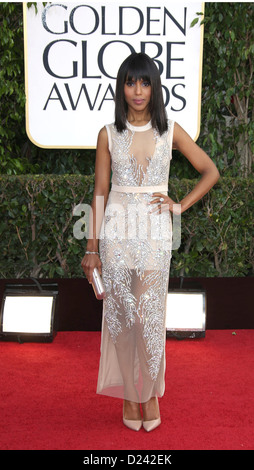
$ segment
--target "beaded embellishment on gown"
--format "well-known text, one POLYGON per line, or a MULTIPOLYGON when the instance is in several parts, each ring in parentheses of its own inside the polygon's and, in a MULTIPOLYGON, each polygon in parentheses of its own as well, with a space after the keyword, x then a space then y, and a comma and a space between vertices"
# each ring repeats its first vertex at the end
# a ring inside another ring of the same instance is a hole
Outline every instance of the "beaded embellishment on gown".
POLYGON ((151 194, 157 191, 167 195, 170 164, 172 156, 173 121, 169 121, 168 131, 161 136, 152 126, 150 122, 146 126, 136 127, 127 122, 127 129, 120 134, 112 123, 106 126, 111 157, 112 173, 112 184, 106 208, 100 236, 100 253, 102 264, 102 275, 107 297, 103 301, 103 314, 101 344, 101 353, 97 389, 97 393, 123 398, 133 401, 142 402, 148 401, 152 396, 162 396, 164 392, 165 354, 165 327, 166 305, 172 244, 172 232, 171 217, 169 211, 156 214, 150 212, 151 207, 148 203, 152 198, 151 194))

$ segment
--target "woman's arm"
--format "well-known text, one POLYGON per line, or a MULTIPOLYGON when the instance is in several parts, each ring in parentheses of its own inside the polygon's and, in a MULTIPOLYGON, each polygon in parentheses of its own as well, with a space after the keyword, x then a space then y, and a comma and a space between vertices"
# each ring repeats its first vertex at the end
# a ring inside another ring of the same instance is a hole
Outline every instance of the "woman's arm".
POLYGON ((179 124, 175 123, 174 128, 173 147, 181 152, 189 161, 196 170, 202 175, 200 180, 189 194, 184 197, 180 202, 181 206, 181 212, 185 211, 203 197, 214 185, 218 180, 220 176, 217 168, 210 158, 191 138, 182 128, 179 124))
MULTIPOLYGON (((104 126, 99 133, 97 142, 95 170, 95 184, 91 208, 92 208, 89 226, 89 237, 87 242, 86 251, 98 252, 99 238, 99 234, 109 193, 111 166, 110 153, 108 147, 108 138, 106 129, 104 126), (96 204, 97 197, 99 197, 100 202, 96 204)), ((81 264, 84 271, 89 282, 92 283, 92 272, 96 266, 101 274, 101 262, 98 255, 90 254, 86 254, 82 260, 81 264)))
POLYGON ((166 210, 179 214, 179 205, 181 207, 180 212, 182 213, 185 211, 199 200, 211 189, 218 180, 220 176, 216 166, 210 158, 191 138, 182 128, 179 124, 174 123, 173 148, 179 150, 190 162, 197 171, 201 174, 201 178, 192 191, 187 195, 178 203, 172 200, 171 198, 160 193, 154 193, 153 195, 156 199, 152 200, 150 204, 159 204, 159 207, 152 210, 152 212, 160 212, 166 210), (160 205, 161 201, 163 205, 160 205))

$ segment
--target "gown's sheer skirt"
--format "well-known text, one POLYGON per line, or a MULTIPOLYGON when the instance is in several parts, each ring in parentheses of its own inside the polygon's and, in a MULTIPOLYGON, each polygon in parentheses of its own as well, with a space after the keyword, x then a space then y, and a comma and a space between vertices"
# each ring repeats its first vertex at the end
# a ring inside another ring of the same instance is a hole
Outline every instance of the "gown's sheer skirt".
POLYGON ((172 241, 171 217, 169 211, 151 215, 148 203, 151 199, 151 193, 163 188, 167 194, 169 170, 172 153, 173 122, 169 120, 169 131, 161 136, 149 124, 141 127, 133 127, 128 122, 128 129, 120 135, 112 124, 107 127, 112 164, 112 188, 110 192, 100 237, 100 250, 103 280, 106 291, 106 298, 103 302, 103 314, 100 363, 97 388, 97 393, 113 396, 139 402, 146 402, 153 396, 162 396, 164 392, 165 360, 165 320, 172 241))

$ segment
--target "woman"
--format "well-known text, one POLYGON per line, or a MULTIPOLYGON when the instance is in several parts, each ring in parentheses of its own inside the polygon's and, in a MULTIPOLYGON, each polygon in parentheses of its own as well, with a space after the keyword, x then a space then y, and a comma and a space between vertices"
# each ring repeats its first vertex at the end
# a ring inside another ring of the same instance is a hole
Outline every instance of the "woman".
POLYGON ((171 215, 175 203, 167 193, 169 170, 173 147, 181 152, 201 175, 200 180, 193 190, 180 202, 181 214, 206 194, 219 178, 218 170, 205 152, 199 148, 180 126, 167 118, 164 105, 159 72, 153 61, 144 53, 133 53, 120 66, 117 78, 115 104, 115 123, 106 126, 99 132, 96 155, 94 196, 92 204, 93 214, 93 233, 87 243, 87 251, 81 263, 88 280, 91 284, 93 271, 96 266, 102 275, 107 297, 103 302, 103 316, 100 365, 99 369, 97 393, 123 398, 123 423, 132 430, 139 430, 142 425, 147 432, 155 429, 161 422, 158 399, 164 394, 165 354, 165 325, 166 303, 172 246, 171 215), (110 190, 111 170, 112 174, 112 185, 110 190), (97 203, 103 199, 103 206, 97 203))

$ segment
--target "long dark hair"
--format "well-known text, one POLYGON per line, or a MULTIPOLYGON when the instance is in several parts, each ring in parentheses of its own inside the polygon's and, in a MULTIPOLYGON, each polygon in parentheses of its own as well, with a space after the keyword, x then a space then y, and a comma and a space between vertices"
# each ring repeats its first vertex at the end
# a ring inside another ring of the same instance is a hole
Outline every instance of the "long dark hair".
POLYGON ((115 99, 115 125, 118 131, 121 132, 126 129, 126 124, 128 108, 124 95, 124 84, 129 80, 141 80, 148 81, 151 86, 151 97, 149 105, 149 109, 151 116, 151 122, 153 127, 157 129, 161 136, 168 128, 167 117, 163 99, 161 83, 159 71, 153 60, 147 55, 143 53, 133 53, 125 59, 119 69, 117 77, 115 99))

